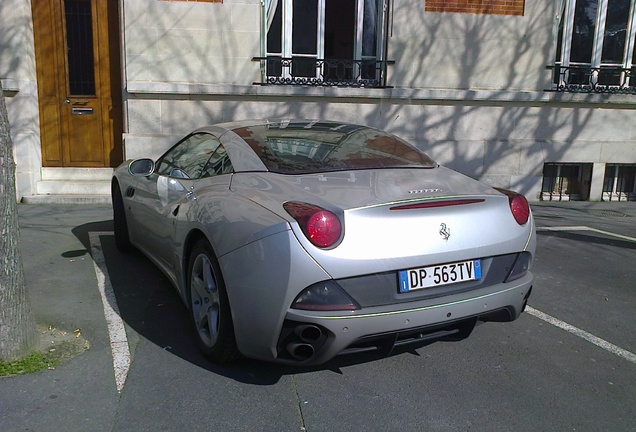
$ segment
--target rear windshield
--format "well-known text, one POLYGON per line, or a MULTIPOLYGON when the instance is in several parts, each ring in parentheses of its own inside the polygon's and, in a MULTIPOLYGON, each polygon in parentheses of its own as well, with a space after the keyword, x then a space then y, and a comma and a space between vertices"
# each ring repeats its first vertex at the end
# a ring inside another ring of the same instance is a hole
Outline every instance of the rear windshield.
POLYGON ((361 126, 348 124, 315 122, 280 122, 269 124, 237 128, 232 131, 242 137, 260 158, 269 171, 287 174, 309 173, 331 171, 385 168, 432 168, 437 165, 433 160, 410 144, 394 136, 378 130, 361 126))

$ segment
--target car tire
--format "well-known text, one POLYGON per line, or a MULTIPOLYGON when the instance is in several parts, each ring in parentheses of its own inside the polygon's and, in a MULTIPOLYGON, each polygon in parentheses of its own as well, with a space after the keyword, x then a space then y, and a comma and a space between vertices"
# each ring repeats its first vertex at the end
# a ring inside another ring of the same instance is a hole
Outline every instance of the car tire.
POLYGON ((218 363, 230 362, 240 356, 235 339, 230 306, 225 286, 218 263, 210 245, 205 239, 201 239, 194 246, 190 254, 188 269, 187 298, 190 315, 197 343, 203 354, 212 361, 218 363))
POLYGON ((113 211, 113 219, 115 242, 117 249, 123 252, 128 252, 134 249, 130 241, 124 204, 122 194, 118 183, 114 181, 112 184, 111 191, 113 211))

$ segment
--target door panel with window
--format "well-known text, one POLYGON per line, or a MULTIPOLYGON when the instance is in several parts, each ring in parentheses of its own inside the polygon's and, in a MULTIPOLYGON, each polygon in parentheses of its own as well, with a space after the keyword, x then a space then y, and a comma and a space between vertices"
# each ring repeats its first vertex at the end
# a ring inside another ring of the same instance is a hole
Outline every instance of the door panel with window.
POLYGON ((636 5, 636 0, 565 0, 559 25, 556 52, 554 84, 562 88, 568 86, 576 91, 578 85, 583 90, 596 90, 605 91, 608 87, 636 91, 636 78, 629 72, 634 66, 634 54, 636 50, 636 20, 634 16, 636 5))
POLYGON ((172 246, 174 241, 175 227, 175 221, 183 205, 194 199, 194 180, 206 175, 206 169, 208 162, 215 153, 220 144, 217 138, 209 134, 194 134, 187 137, 169 150, 157 161, 155 170, 150 176, 139 179, 135 193, 136 200, 131 201, 133 216, 132 220, 140 221, 138 228, 139 235, 138 240, 144 242, 141 247, 146 251, 153 251, 155 259, 167 269, 173 268, 172 246))
POLYGON ((384 61, 384 44, 387 21, 388 0, 270 0, 264 5, 266 18, 264 33, 266 64, 265 76, 275 78, 269 83, 290 84, 371 85, 381 82, 383 71, 377 63, 384 61))
POLYGON ((39 100, 43 166, 70 167, 102 167, 121 163, 121 114, 119 84, 118 34, 108 32, 118 21, 117 3, 104 0, 42 0, 32 3, 34 36, 39 100))

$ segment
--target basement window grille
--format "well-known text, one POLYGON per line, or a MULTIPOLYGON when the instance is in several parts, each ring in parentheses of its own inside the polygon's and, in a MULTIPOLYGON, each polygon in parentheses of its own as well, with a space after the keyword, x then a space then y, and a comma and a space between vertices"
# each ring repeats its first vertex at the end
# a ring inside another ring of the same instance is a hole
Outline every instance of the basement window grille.
POLYGON ((589 163, 544 163, 541 201, 584 201, 589 199, 589 196, 593 164, 589 163))
POLYGON ((605 173, 603 187, 603 201, 636 201, 636 164, 607 164, 605 168, 605 173))

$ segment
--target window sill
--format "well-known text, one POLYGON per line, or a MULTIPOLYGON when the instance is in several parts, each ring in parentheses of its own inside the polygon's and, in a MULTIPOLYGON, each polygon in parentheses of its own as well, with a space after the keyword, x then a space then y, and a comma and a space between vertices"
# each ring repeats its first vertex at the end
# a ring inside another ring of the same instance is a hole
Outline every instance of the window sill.
POLYGON ((6 96, 12 96, 16 94, 20 91, 19 85, 19 81, 16 80, 3 78, 1 80, 3 92, 8 95, 6 96))
POLYGON ((401 102, 423 102, 456 104, 489 103, 508 103, 538 105, 554 103, 565 104, 595 104, 627 105, 632 106, 636 105, 635 95, 623 94, 568 93, 547 90, 541 91, 434 89, 408 88, 356 88, 293 86, 282 86, 191 83, 177 82, 160 82, 128 81, 126 89, 130 97, 147 98, 206 99, 217 97, 263 97, 346 98, 350 101, 359 100, 377 100, 401 102))

